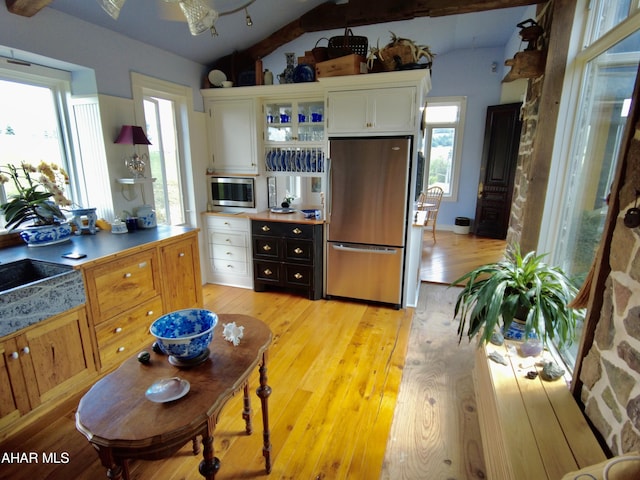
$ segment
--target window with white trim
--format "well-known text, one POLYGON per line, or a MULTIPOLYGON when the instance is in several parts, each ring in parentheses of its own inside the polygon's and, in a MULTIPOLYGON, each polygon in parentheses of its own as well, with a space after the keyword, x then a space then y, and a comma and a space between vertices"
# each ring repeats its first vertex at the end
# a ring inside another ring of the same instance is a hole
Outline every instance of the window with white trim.
MULTIPOLYGON (((66 112, 65 107, 70 87, 70 74, 66 72, 0 58, 0 165, 10 164, 19 167, 23 162, 35 167, 43 161, 49 164, 55 164, 68 172, 72 171, 68 162, 68 137, 66 133, 66 112)), ((0 203, 6 202, 10 196, 16 192, 16 187, 12 182, 0 184, 0 203)), ((77 200, 77 186, 72 184, 64 194, 73 201, 77 200)), ((0 227, 4 227, 3 219, 0 227)))
POLYGON ((423 183, 425 189, 432 186, 441 186, 444 191, 443 199, 455 201, 457 198, 460 170, 463 130, 466 107, 466 97, 441 97, 429 99, 424 112, 425 142, 425 177, 423 183))

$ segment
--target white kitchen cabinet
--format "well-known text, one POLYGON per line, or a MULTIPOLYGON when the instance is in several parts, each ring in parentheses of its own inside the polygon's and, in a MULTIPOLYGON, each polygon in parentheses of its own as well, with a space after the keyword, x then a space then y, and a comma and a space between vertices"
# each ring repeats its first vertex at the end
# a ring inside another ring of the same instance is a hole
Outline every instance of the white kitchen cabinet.
POLYGON ((416 113, 417 103, 415 87, 399 87, 397 88, 384 88, 361 90, 351 90, 328 92, 327 99, 327 130, 329 135, 337 134, 382 133, 414 133, 416 128, 416 113))
POLYGON ((258 174, 257 160, 258 156, 257 143, 258 138, 256 125, 257 121, 256 100, 251 98, 225 99, 205 99, 205 107, 209 117, 207 122, 211 165, 216 173, 239 174, 258 174))
POLYGON ((206 223, 208 242, 208 250, 209 258, 207 276, 210 283, 247 288, 253 288, 253 280, 250 239, 250 223, 248 218, 221 214, 206 214, 206 223))

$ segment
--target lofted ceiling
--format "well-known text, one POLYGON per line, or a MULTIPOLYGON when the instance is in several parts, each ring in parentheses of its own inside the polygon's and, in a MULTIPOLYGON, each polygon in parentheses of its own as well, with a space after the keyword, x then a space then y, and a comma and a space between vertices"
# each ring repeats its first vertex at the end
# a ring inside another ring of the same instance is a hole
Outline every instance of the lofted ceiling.
MULTIPOLYGON (((219 35, 213 38, 209 33, 192 36, 178 6, 159 0, 127 0, 117 21, 110 17, 95 0, 5 0, 8 10, 13 13, 26 16, 36 15, 42 8, 49 8, 176 54, 204 65, 210 64, 234 52, 246 52, 251 58, 263 57, 304 33, 343 29, 347 24, 354 27, 422 17, 437 17, 438 31, 444 33, 428 41, 434 52, 444 53, 450 49, 500 45, 512 34, 522 15, 521 6, 542 3, 546 0, 410 0, 400 2, 396 0, 256 0, 247 9, 253 21, 253 27, 247 27, 244 10, 219 17, 215 25, 219 35)), ((217 10, 226 11, 247 3, 247 0, 208 0, 217 10)))

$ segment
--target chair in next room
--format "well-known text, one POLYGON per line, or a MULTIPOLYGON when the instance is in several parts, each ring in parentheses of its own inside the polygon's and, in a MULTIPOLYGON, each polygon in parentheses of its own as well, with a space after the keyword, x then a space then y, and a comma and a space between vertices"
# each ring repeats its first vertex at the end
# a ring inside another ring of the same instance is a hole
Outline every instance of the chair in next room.
POLYGON ((443 188, 436 186, 427 188, 427 190, 421 193, 418 199, 418 210, 427 211, 424 223, 425 226, 431 226, 434 244, 436 241, 436 225, 438 213, 443 194, 443 188))

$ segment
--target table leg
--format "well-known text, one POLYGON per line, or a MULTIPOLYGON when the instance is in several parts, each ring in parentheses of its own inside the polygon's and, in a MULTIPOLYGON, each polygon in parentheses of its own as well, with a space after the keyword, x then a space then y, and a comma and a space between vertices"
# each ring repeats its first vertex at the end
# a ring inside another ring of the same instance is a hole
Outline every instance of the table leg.
POLYGON ((213 428, 211 425, 202 437, 203 453, 204 458, 199 465, 199 473, 207 480, 213 480, 220 467, 220 460, 214 456, 213 441, 213 428))
POLYGON ((243 408, 242 416, 246 423, 246 431, 247 435, 252 435, 252 422, 251 418, 252 414, 248 383, 246 383, 244 387, 244 410, 243 408))
POLYGON ((123 471, 124 473, 124 479, 128 480, 128 467, 125 462, 124 468, 123 470, 123 466, 117 463, 110 448, 97 448, 98 450, 99 457, 103 466, 107 469, 107 477, 111 480, 123 480, 123 471))
POLYGON ((263 431, 263 455, 265 458, 265 467, 266 473, 271 473, 271 449, 269 423, 268 410, 268 398, 272 392, 271 387, 267 385, 266 351, 263 355, 262 363, 259 370, 260 384, 256 392, 257 396, 260 398, 262 407, 263 431))

